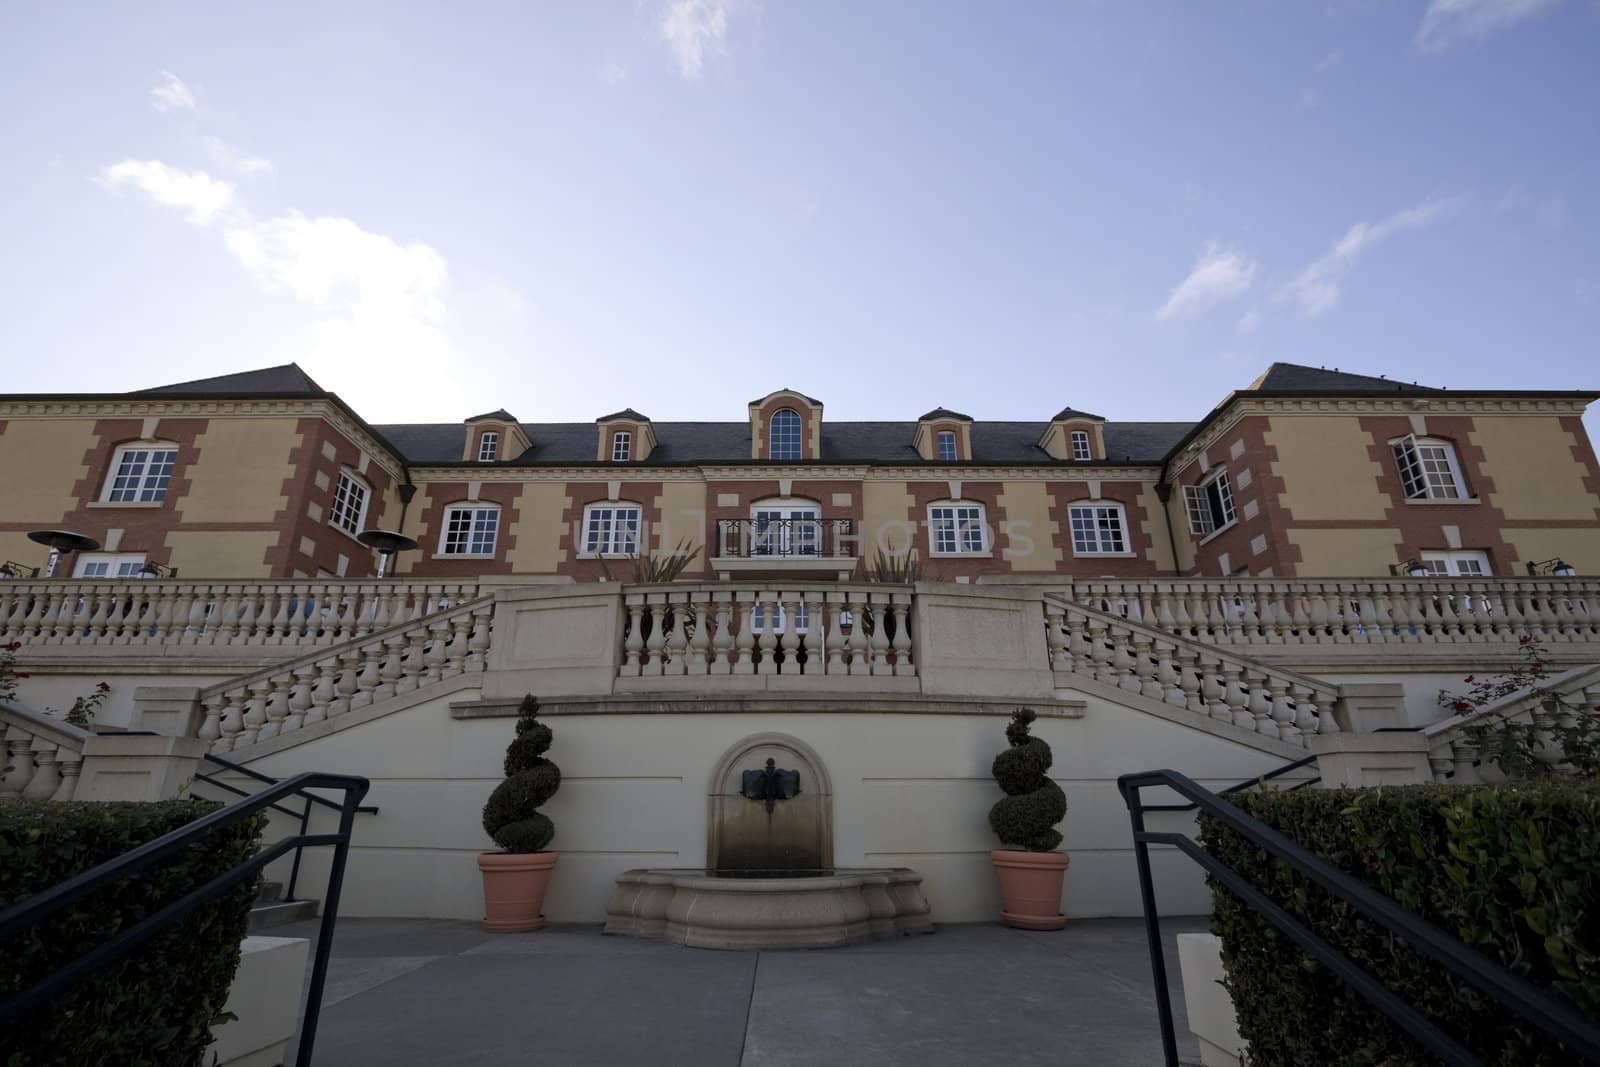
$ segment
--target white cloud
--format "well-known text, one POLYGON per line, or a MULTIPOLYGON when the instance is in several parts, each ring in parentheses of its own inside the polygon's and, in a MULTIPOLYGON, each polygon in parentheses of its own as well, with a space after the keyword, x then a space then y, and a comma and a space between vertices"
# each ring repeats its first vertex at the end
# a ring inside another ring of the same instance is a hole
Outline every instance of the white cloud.
POLYGON ((1306 111, 1314 109, 1320 104, 1322 98, 1320 93, 1316 90, 1311 88, 1306 88, 1301 93, 1295 105, 1295 111, 1306 111))
POLYGON ((1279 291, 1277 298, 1297 303, 1303 315, 1315 317, 1336 308, 1340 297, 1340 283, 1362 253, 1398 232, 1425 227, 1446 218, 1465 204, 1465 196, 1440 200, 1431 199, 1372 223, 1359 222, 1350 227, 1324 256, 1306 266, 1297 276, 1279 291))
POLYGON ((175 75, 167 71, 161 71, 159 83, 150 90, 153 106, 159 111, 182 110, 193 111, 196 107, 196 98, 187 85, 175 75))
POLYGON ((1198 314, 1216 305, 1238 298, 1251 288, 1257 268, 1255 261, 1243 252, 1211 242, 1205 246, 1188 276, 1173 289, 1167 300, 1154 316, 1159 321, 1179 316, 1198 314))
POLYGON ((100 178, 101 183, 109 189, 117 190, 130 185, 138 188, 159 204, 187 209, 189 222, 205 224, 232 206, 234 189, 231 183, 215 179, 203 171, 185 171, 154 160, 142 161, 128 159, 103 169, 100 178))
POLYGON ((1327 54, 1315 65, 1314 70, 1319 73, 1337 66, 1342 60, 1342 51, 1336 49, 1327 54))
POLYGON ((1263 314, 1257 309, 1250 309, 1236 322, 1235 333, 1239 336, 1246 336, 1252 334, 1258 329, 1264 318, 1263 314))
POLYGON ((626 80, 628 71, 621 64, 614 60, 609 60, 599 68, 599 77, 609 85, 616 85, 626 80))
POLYGON ((708 58, 727 54, 727 39, 729 19, 741 5, 741 0, 672 0, 658 21, 658 36, 671 50, 680 72, 686 79, 699 79, 708 58))
POLYGON ((1420 51, 1441 52, 1466 41, 1482 38, 1494 32, 1508 28, 1554 6, 1559 0, 1431 0, 1415 36, 1415 42, 1420 51))
POLYGON ((215 162, 243 174, 252 175, 271 173, 275 168, 270 160, 244 152, 215 136, 206 136, 205 141, 208 153, 215 162))

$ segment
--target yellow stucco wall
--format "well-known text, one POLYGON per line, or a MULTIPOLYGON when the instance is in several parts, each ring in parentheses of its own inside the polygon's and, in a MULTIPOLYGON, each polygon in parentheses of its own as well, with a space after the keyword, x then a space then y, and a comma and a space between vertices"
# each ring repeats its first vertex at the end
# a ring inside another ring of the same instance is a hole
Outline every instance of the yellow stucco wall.
POLYGON ((902 553, 915 543, 911 512, 915 500, 902 482, 868 480, 862 483, 863 522, 861 556, 870 562, 881 549, 894 553, 902 553))
POLYGON ((704 570, 707 565, 704 548, 707 517, 706 484, 699 481, 666 481, 652 503, 659 511, 660 523, 652 539, 655 548, 664 554, 673 552, 687 537, 690 544, 701 547, 701 555, 690 565, 689 573, 696 573, 704 570))
MULTIPOLYGON (((506 559, 515 573, 553 574, 566 555, 560 544, 563 527, 563 512, 572 505, 564 484, 551 482, 529 482, 522 486, 517 505, 517 520, 509 527, 515 547, 507 551, 506 559)), ((413 503, 414 507, 421 498, 421 493, 413 503)))
POLYGON ((430 559, 437 549, 438 532, 428 530, 426 521, 432 489, 431 483, 419 484, 407 512, 407 521, 404 533, 418 541, 418 551, 400 553, 397 558, 395 574, 413 573, 418 563, 430 559))
POLYGON ((1501 510, 1507 520, 1593 520, 1597 518, 1596 501, 1583 484, 1585 469, 1573 455, 1574 437, 1552 416, 1476 416, 1468 438, 1483 450, 1483 471, 1494 483, 1494 491, 1487 494, 1490 503, 1501 510))
POLYGON ((289 454, 302 443, 296 420, 291 418, 212 419, 197 439, 200 458, 183 472, 192 485, 175 506, 182 522, 269 522, 288 505, 282 486, 295 472, 289 454))
POLYGON ((1552 559, 1561 559, 1574 567, 1580 576, 1590 576, 1600 573, 1600 532, 1593 529, 1536 528, 1532 529, 1505 528, 1502 532, 1504 539, 1515 549, 1516 557, 1509 574, 1513 576, 1526 575, 1526 562, 1541 562, 1552 559))
POLYGON ((1003 549, 1001 555, 1017 571, 1053 571, 1062 558, 1061 551, 1055 547, 1054 538, 1060 526, 1052 517, 1053 499, 1042 482, 1003 482, 997 501, 1004 515, 1005 530, 1014 546, 1003 549))
MULTIPOLYGON (((1197 558, 1197 544, 1189 532, 1188 521, 1181 488, 1175 483, 1167 501, 1163 506, 1171 523, 1172 536, 1175 546, 1175 558, 1174 567, 1179 574, 1185 574, 1194 566, 1197 558)), ((1157 543, 1165 543, 1167 536, 1163 533, 1157 543)))
MULTIPOLYGON (((77 505, 73 487, 89 472, 83 458, 96 441, 94 419, 11 419, 0 434, 0 509, 5 521, 35 523, 46 528, 57 525, 77 505)), ((20 562, 31 561, 29 556, 7 555, 20 562)))
POLYGON ((1144 485, 1139 499, 1147 517, 1140 527, 1150 539, 1153 549, 1149 556, 1150 562, 1159 569, 1163 576, 1170 573, 1175 566, 1172 544, 1174 537, 1181 543, 1187 542, 1186 525, 1173 524, 1173 535, 1169 536, 1166 521, 1164 517, 1166 505, 1162 504, 1153 483, 1144 485))
POLYGON ((234 578, 268 577, 270 569, 264 561, 266 551, 277 543, 280 535, 276 530, 219 532, 173 530, 166 535, 165 542, 174 561, 181 561, 183 579, 234 578))
MULTIPOLYGON (((1369 455, 1371 436, 1354 416, 1279 416, 1270 418, 1264 441, 1277 450, 1277 458, 1271 465, 1273 475, 1283 479, 1286 488, 1279 501, 1296 520, 1383 520, 1392 501, 1378 489, 1383 470, 1369 455)), ((1299 574, 1317 573, 1300 568, 1299 574)))
POLYGON ((1344 530, 1289 529, 1287 535, 1289 541, 1300 548, 1303 560, 1294 566, 1298 578, 1333 577, 1369 577, 1386 575, 1388 565, 1396 561, 1398 547, 1403 539, 1396 528, 1344 530))

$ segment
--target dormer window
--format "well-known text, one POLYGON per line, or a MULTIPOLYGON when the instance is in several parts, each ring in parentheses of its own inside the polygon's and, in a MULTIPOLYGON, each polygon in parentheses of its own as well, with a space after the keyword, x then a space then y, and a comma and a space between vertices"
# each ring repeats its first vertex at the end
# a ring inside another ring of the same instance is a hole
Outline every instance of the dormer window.
POLYGON ((950 462, 958 459, 956 434, 952 431, 940 431, 937 435, 937 452, 939 460, 950 462))
POLYGON ((797 461, 802 458, 801 445, 801 419, 798 413, 785 407, 772 415, 770 426, 770 458, 774 460, 788 460, 797 461))
POLYGON ((499 433, 495 431, 486 431, 481 434, 479 441, 478 462, 493 462, 497 457, 498 451, 499 433))
POLYGON ((1090 460, 1092 457, 1089 432, 1082 430, 1074 430, 1070 434, 1072 458, 1076 461, 1090 460))
POLYGON ((613 436, 611 460, 615 462, 626 462, 631 459, 632 449, 632 435, 630 431, 616 431, 613 436))

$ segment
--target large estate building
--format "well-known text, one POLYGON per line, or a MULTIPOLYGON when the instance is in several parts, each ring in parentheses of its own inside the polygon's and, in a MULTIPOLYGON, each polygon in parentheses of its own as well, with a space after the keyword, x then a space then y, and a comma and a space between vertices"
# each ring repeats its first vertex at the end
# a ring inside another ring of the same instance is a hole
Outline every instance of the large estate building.
POLYGON ((1112 421, 1068 406, 1040 421, 981 422, 944 407, 898 422, 828 422, 821 401, 784 388, 753 401, 737 422, 657 422, 629 407, 584 423, 522 423, 504 409, 442 424, 372 425, 293 364, 117 395, 16 395, 0 398, 0 559, 26 563, 39 555, 26 532, 60 528, 86 534, 104 547, 71 560, 75 576, 133 575, 148 563, 190 577, 280 578, 371 576, 376 558, 355 536, 372 527, 404 533, 420 543, 397 561, 399 574, 445 578, 511 575, 553 583, 625 576, 614 560, 692 545, 700 550, 682 577, 847 578, 885 557, 917 554, 923 579, 963 582, 1048 582, 1063 577, 1382 576, 1418 564, 1435 574, 1508 576, 1557 557, 1586 575, 1600 571, 1600 467, 1580 419, 1594 392, 1454 391, 1280 362, 1192 423, 1112 421))
MULTIPOLYGON (((1068 797, 1066 915, 1137 914, 1140 900, 1118 774, 1169 766, 1215 789, 1281 770, 1280 782, 1473 781, 1486 773, 1445 690, 1511 668, 1534 649, 1573 708, 1600 706, 1600 465, 1581 419, 1595 392, 1448 389, 1280 363, 1188 423, 1112 421, 1055 396, 1036 421, 979 421, 947 408, 888 421, 832 422, 820 400, 782 388, 722 422, 656 422, 629 406, 583 423, 524 423, 504 409, 440 424, 374 425, 292 365, 119 394, 0 396, 0 643, 26 676, 0 708, 0 796, 147 799, 185 789, 216 798, 310 769, 371 778, 345 881, 344 914, 478 918, 485 902, 474 857, 491 845, 480 820, 525 693, 542 704, 563 784, 547 808, 561 860, 544 906, 551 918, 672 931, 670 909, 634 870, 723 868, 735 843, 785 822, 807 869, 890 869, 899 886, 919 877, 936 922, 989 919, 999 910, 988 811, 1001 794, 990 772, 1009 714, 1026 705, 1055 754, 1049 773, 1068 797), (740 793, 746 774, 782 772, 785 799, 740 793), (101 692, 92 731, 49 713, 101 692), (45 542, 67 549, 48 575, 45 542)), ((1163 908, 1191 914, 1210 908, 1199 870, 1170 848, 1153 854, 1163 908)), ((290 893, 316 900, 323 871, 309 862, 283 872, 290 893)), ((1523 715, 1532 697, 1515 692, 1476 714, 1523 715)), ((851 931, 817 929, 793 943, 822 943, 851 931)))

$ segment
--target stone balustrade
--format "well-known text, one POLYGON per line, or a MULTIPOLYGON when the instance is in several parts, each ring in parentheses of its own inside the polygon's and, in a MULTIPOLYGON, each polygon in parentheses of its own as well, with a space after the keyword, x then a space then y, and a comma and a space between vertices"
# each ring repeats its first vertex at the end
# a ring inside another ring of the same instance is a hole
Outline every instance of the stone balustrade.
POLYGON ((1051 591, 1079 606, 1118 615, 1168 633, 1215 645, 1515 644, 1524 632, 1550 643, 1600 642, 1600 580, 1584 579, 1430 577, 1379 579, 1126 579, 1075 580, 1051 591))
POLYGON ((1339 693, 1334 686, 1221 650, 1215 646, 1064 601, 1052 594, 1045 598, 1046 635, 1051 667, 1059 675, 1085 678, 1301 747, 1306 736, 1339 732, 1333 709, 1339 693))
POLYGON ((620 679, 694 675, 873 676, 917 676, 912 637, 913 590, 908 586, 867 583, 771 583, 741 582, 629 587, 625 592, 620 679))
POLYGON ((18 642, 26 648, 61 646, 323 646, 349 641, 478 597, 477 583, 330 579, 262 582, 70 579, 42 581, 0 581, 0 644, 18 642))
POLYGON ((493 597, 483 597, 416 619, 409 618, 352 639, 334 649, 313 652, 201 691, 198 699, 204 714, 196 736, 217 753, 235 750, 417 690, 460 674, 484 671, 492 626, 493 597))
MULTIPOLYGON (((1567 671, 1550 680, 1542 689, 1517 693, 1473 711, 1431 724, 1421 732, 1427 743, 1427 758, 1435 780, 1466 785, 1501 779, 1494 767, 1479 766, 1479 753, 1466 736, 1467 726, 1490 719, 1530 721, 1532 711, 1542 701, 1552 698, 1562 706, 1561 715, 1570 722, 1575 716, 1600 714, 1600 667, 1585 667, 1567 671)), ((1542 754, 1552 762, 1560 761, 1561 753, 1547 747, 1542 754)))
POLYGON ((9 705, 0 705, 0 797, 17 797, 66 801, 74 798, 82 764, 84 746, 91 736, 89 732, 65 722, 9 705))

